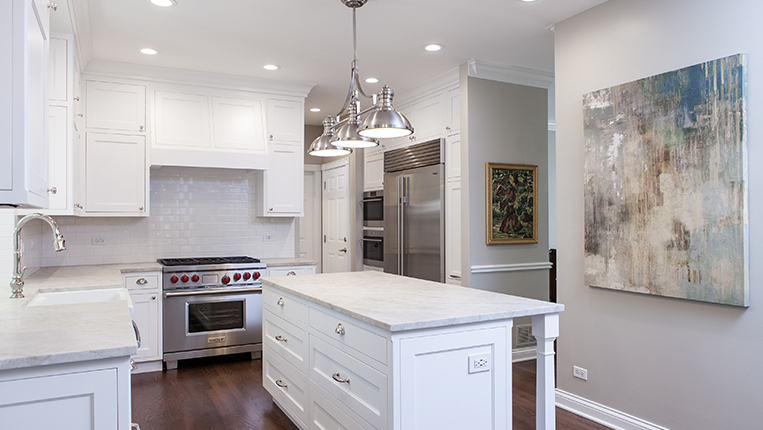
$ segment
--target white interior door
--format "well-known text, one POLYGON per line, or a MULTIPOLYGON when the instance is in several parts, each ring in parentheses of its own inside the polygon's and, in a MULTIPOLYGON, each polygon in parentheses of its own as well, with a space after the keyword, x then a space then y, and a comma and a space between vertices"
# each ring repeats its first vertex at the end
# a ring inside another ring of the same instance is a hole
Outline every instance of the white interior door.
POLYGON ((304 216, 298 218, 299 228, 298 257, 317 261, 317 267, 321 269, 321 261, 322 257, 321 252, 321 191, 322 185, 321 176, 321 172, 318 165, 305 165, 304 180, 304 216))
POLYGON ((327 164, 323 171, 322 211, 323 217, 323 273, 347 272, 351 270, 351 257, 352 253, 350 236, 350 213, 349 160, 345 159, 336 163, 327 164))

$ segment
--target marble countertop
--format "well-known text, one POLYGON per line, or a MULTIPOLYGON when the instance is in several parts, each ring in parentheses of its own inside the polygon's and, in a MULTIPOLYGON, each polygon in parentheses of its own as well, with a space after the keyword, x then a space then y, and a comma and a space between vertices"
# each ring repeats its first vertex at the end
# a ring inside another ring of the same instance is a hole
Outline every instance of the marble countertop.
POLYGON ((161 271, 161 266, 157 263, 56 267, 42 268, 25 279, 24 293, 26 297, 22 299, 10 299, 10 287, 0 294, 0 369, 11 369, 132 355, 138 352, 127 303, 123 301, 46 306, 25 306, 37 292, 47 292, 73 290, 123 288, 121 273, 149 271, 161 271))
POLYGON ((262 258, 261 261, 267 264, 268 268, 269 267, 296 266, 317 265, 317 261, 304 258, 294 257, 296 258, 262 258))
POLYGON ((438 327, 559 312, 564 310, 564 305, 469 288, 449 285, 372 271, 308 275, 292 277, 273 277, 263 278, 263 284, 277 288, 309 301, 391 332, 438 327))

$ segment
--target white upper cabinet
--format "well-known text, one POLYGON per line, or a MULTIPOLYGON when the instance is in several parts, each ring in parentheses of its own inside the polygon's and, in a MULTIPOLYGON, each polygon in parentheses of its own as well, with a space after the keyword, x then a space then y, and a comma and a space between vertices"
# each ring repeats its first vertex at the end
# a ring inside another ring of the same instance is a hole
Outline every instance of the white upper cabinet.
POLYGON ((37 1, 25 0, 8 0, 0 2, 0 204, 7 204, 36 207, 46 207, 48 203, 48 183, 46 127, 48 46, 49 42, 47 8, 37 1))
POLYGON ((304 128, 303 111, 302 107, 303 103, 299 101, 276 99, 268 99, 268 137, 270 141, 289 142, 303 142, 304 128))
POLYGON ((68 41, 65 39, 54 37, 50 39, 49 65, 48 63, 48 97, 49 101, 54 101, 67 102, 69 82, 68 75, 69 72, 68 61, 69 56, 67 52, 68 48, 68 41))
POLYGON ((417 103, 414 108, 414 115, 416 122, 414 125, 414 136, 417 143, 423 142, 432 138, 439 137, 444 130, 443 123, 443 99, 440 97, 436 97, 417 103))
POLYGON ((445 129, 448 134, 457 133, 460 131, 460 90, 458 86, 454 89, 450 89, 443 95, 444 111, 445 117, 444 119, 445 129))
POLYGON ((364 191, 383 190, 384 164, 383 166, 384 154, 380 151, 375 151, 371 153, 364 153, 364 191))
POLYGON ((250 169, 267 169, 268 149, 265 132, 264 97, 255 93, 238 92, 199 87, 153 84, 153 120, 154 137, 152 142, 151 164, 156 165, 250 169))
POLYGON ((97 80, 88 80, 86 84, 86 127, 90 129, 98 129, 144 133, 146 125, 146 85, 95 81, 97 80))
POLYGON ((303 216, 304 162, 304 149, 302 145, 271 143, 269 159, 270 165, 269 169, 263 173, 258 181, 258 188, 257 193, 259 200, 256 210, 257 216, 272 217, 292 217, 303 216))
POLYGON ((71 208, 68 201, 70 188, 70 181, 69 176, 72 158, 70 140, 72 136, 70 119, 67 107, 63 106, 49 106, 47 123, 48 131, 49 157, 49 183, 51 192, 49 198, 48 210, 65 211, 71 208))

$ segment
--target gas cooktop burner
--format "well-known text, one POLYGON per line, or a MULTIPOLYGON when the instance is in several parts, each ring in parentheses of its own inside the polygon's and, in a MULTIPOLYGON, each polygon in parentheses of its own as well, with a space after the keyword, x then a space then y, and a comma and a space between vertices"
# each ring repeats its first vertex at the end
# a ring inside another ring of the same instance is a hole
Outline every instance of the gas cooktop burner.
POLYGON ((163 259, 159 259, 156 261, 164 266, 195 266, 206 265, 229 264, 237 264, 260 263, 259 259, 246 256, 236 256, 232 257, 213 257, 191 258, 163 259))

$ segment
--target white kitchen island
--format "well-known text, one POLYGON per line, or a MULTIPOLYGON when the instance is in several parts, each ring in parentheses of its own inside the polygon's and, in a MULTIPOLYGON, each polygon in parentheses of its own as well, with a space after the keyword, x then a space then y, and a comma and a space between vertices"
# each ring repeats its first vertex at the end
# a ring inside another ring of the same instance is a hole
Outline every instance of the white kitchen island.
POLYGON ((511 338, 513 318, 532 315, 533 333, 538 340, 537 429, 555 429, 553 342, 558 335, 558 314, 564 309, 563 305, 375 272, 351 272, 294 277, 263 278, 263 384, 273 397, 274 402, 302 429, 336 428, 357 429, 438 429, 510 429, 512 425, 511 390, 511 338))

